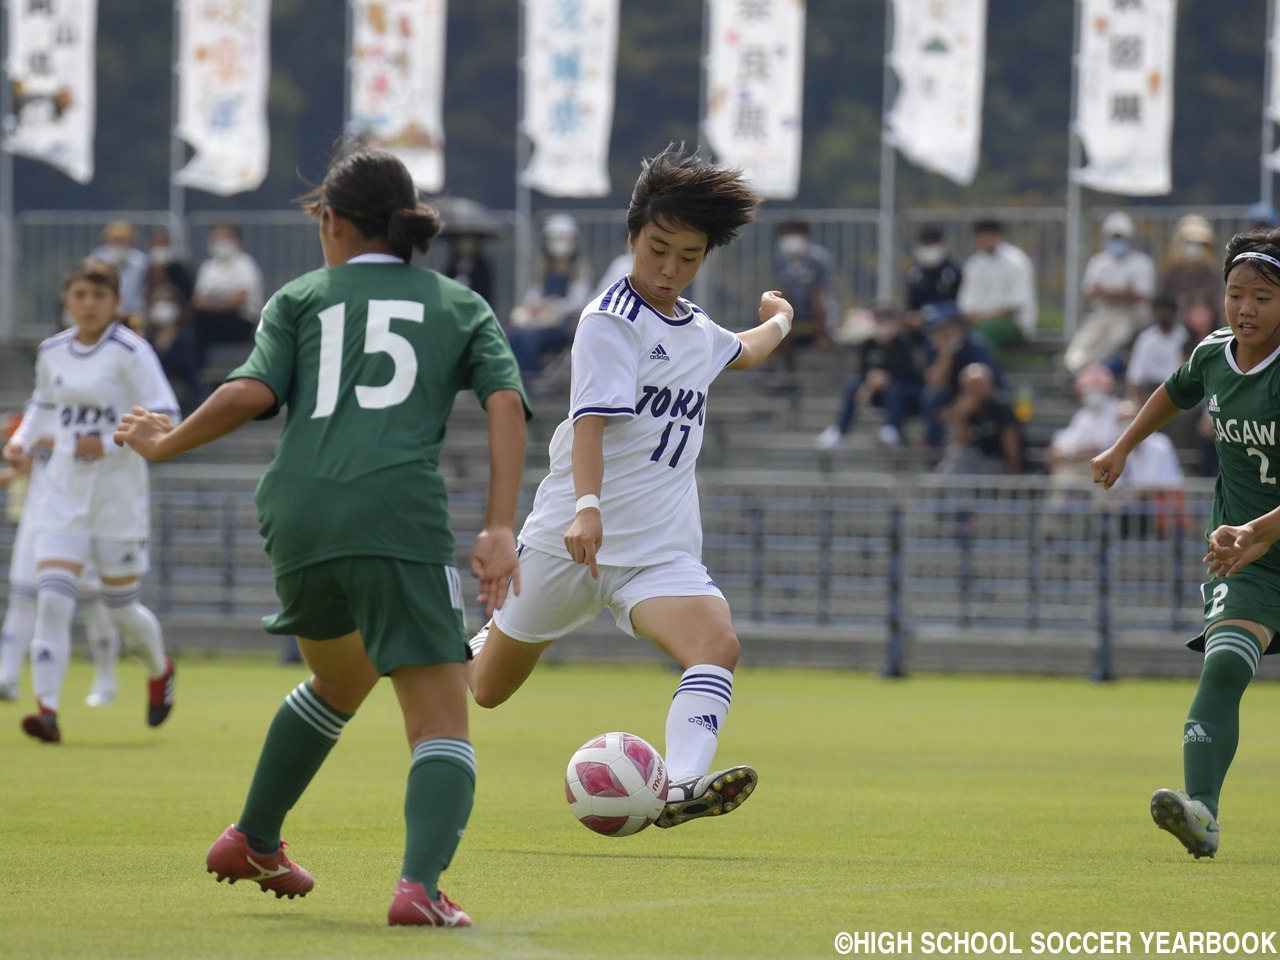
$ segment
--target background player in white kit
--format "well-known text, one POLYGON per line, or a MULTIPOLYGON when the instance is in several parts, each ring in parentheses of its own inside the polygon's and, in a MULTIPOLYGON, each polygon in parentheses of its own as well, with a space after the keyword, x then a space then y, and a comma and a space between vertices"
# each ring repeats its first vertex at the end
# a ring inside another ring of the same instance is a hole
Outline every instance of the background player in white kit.
POLYGON ((87 260, 73 268, 64 285, 63 304, 75 325, 41 344, 36 363, 36 388, 25 424, 3 450, 6 461, 20 463, 32 439, 52 435, 55 443, 42 479, 36 523, 37 601, 31 664, 38 711, 22 719, 25 732, 47 742, 60 742, 57 711, 70 652, 70 629, 77 593, 77 580, 86 563, 92 559, 102 578, 102 594, 115 627, 144 647, 148 661, 148 725, 157 726, 167 718, 172 705, 174 668, 164 652, 160 628, 153 614, 137 601, 140 576, 147 570, 150 502, 146 462, 134 452, 109 442, 120 416, 136 405, 176 417, 178 405, 157 358, 149 344, 118 322, 119 282, 114 266, 87 260))
POLYGON ((595 619, 607 606, 624 632, 650 639, 684 668, 666 722, 666 762, 671 782, 667 805, 656 822, 660 828, 736 809, 755 788, 757 773, 742 765, 708 773, 732 698, 733 673, 740 651, 726 600, 701 562, 702 535, 694 466, 702 444, 709 386, 722 370, 750 368, 764 361, 790 331, 792 308, 776 291, 762 294, 757 327, 737 335, 717 325, 697 306, 680 297, 712 249, 729 243, 752 218, 761 200, 739 172, 712 166, 673 147, 645 162, 630 202, 627 226, 633 269, 584 309, 573 344, 570 416, 558 426, 550 445, 551 471, 541 484, 519 538, 522 549, 518 591, 472 641, 471 689, 478 705, 491 708, 507 700, 526 679, 549 644, 595 619))
MULTIPOLYGON (((27 454, 17 470, 27 474, 26 494, 10 557, 8 606, 0 630, 0 701, 14 701, 20 697, 20 676, 34 632, 37 589, 35 546, 39 493, 53 440, 52 436, 37 438, 34 444, 23 444, 27 454)), ((78 581, 77 608, 82 618, 95 669, 94 681, 85 703, 94 707, 107 705, 114 699, 116 688, 116 670, 120 641, 101 596, 101 581, 92 566, 87 564, 78 581)))

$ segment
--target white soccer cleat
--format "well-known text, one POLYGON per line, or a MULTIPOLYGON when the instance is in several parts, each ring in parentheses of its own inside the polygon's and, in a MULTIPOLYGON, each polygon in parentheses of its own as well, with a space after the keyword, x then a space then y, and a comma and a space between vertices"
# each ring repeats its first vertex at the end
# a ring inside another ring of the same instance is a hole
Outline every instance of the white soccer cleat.
POLYGON ((690 777, 669 783, 666 805, 654 823, 657 827, 668 828, 679 825, 689 820, 709 816, 718 816, 732 811, 741 806, 754 790, 759 777, 753 767, 737 766, 699 777, 690 777))
POLYGON ((489 631, 493 621, 489 620, 467 643, 471 659, 478 657, 487 640, 489 631))
POLYGON ((85 697, 85 705, 91 708, 96 708, 108 706, 114 701, 116 694, 114 687, 101 686, 95 685, 94 689, 85 697))
POLYGON ((1196 859, 1204 857, 1214 858, 1219 846, 1219 826, 1216 819, 1203 802, 1191 799, 1187 793, 1162 788, 1153 793, 1150 803, 1152 817, 1157 826, 1175 836, 1196 859))
POLYGON ((840 448, 843 444, 844 438, 837 426, 833 425, 828 425, 816 439, 816 445, 818 449, 825 450, 832 450, 840 448))

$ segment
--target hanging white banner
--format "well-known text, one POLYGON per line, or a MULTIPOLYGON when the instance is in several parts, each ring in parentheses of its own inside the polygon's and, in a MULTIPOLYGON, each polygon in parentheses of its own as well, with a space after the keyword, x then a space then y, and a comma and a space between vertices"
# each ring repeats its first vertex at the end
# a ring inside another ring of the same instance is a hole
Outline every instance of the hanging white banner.
POLYGON ((352 0, 353 29, 350 56, 350 112, 347 130, 365 144, 390 150, 406 164, 420 190, 436 193, 444 187, 443 97, 447 0, 352 0))
POLYGON ((770 199, 791 199, 797 194, 800 174, 803 102, 805 4, 802 0, 710 0, 706 68, 707 99, 703 121, 705 137, 721 163, 742 167, 760 193, 770 199))
MULTIPOLYGON (((1280 123, 1280 3, 1272 3, 1272 20, 1267 25, 1268 32, 1267 55, 1267 65, 1270 81, 1269 89, 1265 92, 1267 99, 1266 114, 1271 123, 1280 123)), ((1280 148, 1264 157, 1264 166, 1272 171, 1280 170, 1280 148)))
POLYGON ((266 102, 270 68, 269 17, 271 0, 183 0, 181 7, 178 73, 179 93, 179 116, 176 135, 190 144, 196 153, 185 168, 176 174, 176 181, 183 186, 225 196, 257 189, 267 174, 269 143, 266 102))
POLYGON ((96 106, 95 55, 97 0, 43 0, 39 2, 8 2, 8 50, 4 73, 13 90, 13 115, 5 118, 4 150, 48 163, 79 183, 89 183, 94 177, 94 141, 96 106))
POLYGON ((619 0, 525 0, 525 41, 523 53, 523 106, 522 129, 534 148, 531 161, 521 175, 523 183, 547 195, 561 197, 595 197, 609 194, 608 157, 614 99, 619 0))
POLYGON ((1128 196, 1169 194, 1171 187, 1171 141, 1173 117, 1173 83, 1176 0, 1082 0, 1077 77, 1077 130, 1087 157, 1087 165, 1073 174, 1079 183, 1093 189, 1128 196))
POLYGON ((888 57, 897 78, 897 95, 885 122, 885 137, 908 161, 965 186, 972 184, 979 161, 983 106, 987 0, 893 0, 893 37, 888 57))

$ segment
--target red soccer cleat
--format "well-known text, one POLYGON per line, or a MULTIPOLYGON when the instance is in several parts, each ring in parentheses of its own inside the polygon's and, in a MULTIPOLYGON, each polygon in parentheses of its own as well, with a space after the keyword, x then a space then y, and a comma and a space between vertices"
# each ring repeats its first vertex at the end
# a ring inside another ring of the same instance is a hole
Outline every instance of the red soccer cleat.
POLYGON ((148 687, 149 697, 147 722, 149 726, 156 727, 162 724, 168 717, 172 708, 174 697, 175 667, 171 660, 166 659, 166 668, 160 677, 148 680, 148 687))
POLYGON ((258 883, 263 892, 274 892, 277 898, 303 896, 314 888, 314 879, 309 872, 289 859, 284 852, 286 845, 283 841, 274 854, 264 855, 258 854, 249 846, 246 836, 232 824, 211 847, 206 858, 207 871, 215 874, 219 883, 226 879, 233 885, 237 880, 247 880, 258 883))
POLYGON ((468 927, 472 925, 470 917, 441 890, 438 899, 433 900, 427 894, 423 885, 402 877, 398 883, 395 896, 388 910, 388 925, 394 925, 449 927, 468 927))
POLYGON ((49 743, 60 743, 61 736, 57 721, 57 712, 45 707, 37 701, 37 712, 24 717, 22 721, 22 729, 33 738, 49 743))

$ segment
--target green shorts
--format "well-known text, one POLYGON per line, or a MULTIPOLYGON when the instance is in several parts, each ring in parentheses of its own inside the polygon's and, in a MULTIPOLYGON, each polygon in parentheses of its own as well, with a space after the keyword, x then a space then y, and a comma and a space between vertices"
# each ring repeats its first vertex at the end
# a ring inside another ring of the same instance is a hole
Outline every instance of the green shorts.
MULTIPOLYGON (((1203 651, 1206 634, 1215 623, 1225 620, 1240 620, 1251 621, 1280 632, 1280 580, 1273 571, 1248 566, 1226 578, 1216 578, 1200 585, 1204 604, 1205 631, 1187 643, 1192 650, 1203 651)), ((1280 653, 1280 644, 1273 638, 1264 654, 1280 653)))
POLYGON ((320 641, 338 638, 359 629, 368 655, 380 674, 385 676, 401 666, 467 662, 468 656, 466 622, 457 567, 422 563, 378 556, 354 556, 319 562, 276 578, 276 589, 283 611, 262 621, 267 632, 320 641))

